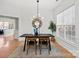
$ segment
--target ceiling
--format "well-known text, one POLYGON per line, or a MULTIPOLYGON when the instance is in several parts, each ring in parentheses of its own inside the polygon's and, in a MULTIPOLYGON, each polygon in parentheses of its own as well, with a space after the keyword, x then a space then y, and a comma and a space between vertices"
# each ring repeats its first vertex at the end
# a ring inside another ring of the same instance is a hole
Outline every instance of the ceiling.
MULTIPOLYGON (((17 15, 18 14, 18 15, 21 15, 24 16, 24 15, 27 15, 30 18, 30 16, 32 16, 32 15, 36 15, 36 11, 38 10, 36 8, 37 8, 37 2, 36 2, 37 0, 0 0, 0 12, 3 14, 4 13, 4 14, 10 14, 11 15, 11 14, 17 15), (22 14, 23 14, 23 15, 22 14)), ((41 16, 48 17, 52 16, 52 12, 54 7, 56 7, 61 0, 56 1, 56 0, 39 0, 39 9, 40 11, 39 12, 40 12, 41 16)))
MULTIPOLYGON (((29 7, 29 8, 37 6, 36 5, 36 0, 6 0, 4 1, 12 4, 13 4, 17 6, 24 7, 29 7)), ((50 8, 50 7, 54 8, 60 0, 59 1, 53 0, 39 0, 40 9, 41 8, 50 8)), ((5 0, 0 0, 3 1, 5 0)))

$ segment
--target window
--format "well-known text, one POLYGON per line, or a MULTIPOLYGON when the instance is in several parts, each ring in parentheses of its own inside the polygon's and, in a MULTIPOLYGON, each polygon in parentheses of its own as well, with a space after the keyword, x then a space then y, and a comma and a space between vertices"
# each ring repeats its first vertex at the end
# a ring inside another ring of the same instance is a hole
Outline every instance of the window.
POLYGON ((0 29, 10 29, 11 24, 8 22, 0 22, 0 29))
POLYGON ((71 6, 71 7, 65 10, 61 13, 57 15, 57 35, 65 40, 72 41, 73 42, 77 41, 75 39, 75 6, 71 6))
POLYGON ((3 22, 0 22, 0 29, 3 29, 3 22))
POLYGON ((4 26, 3 25, 4 29, 9 29, 9 22, 3 22, 4 26))
POLYGON ((6 16, 0 16, 0 29, 15 29, 15 18, 13 18, 6 16))

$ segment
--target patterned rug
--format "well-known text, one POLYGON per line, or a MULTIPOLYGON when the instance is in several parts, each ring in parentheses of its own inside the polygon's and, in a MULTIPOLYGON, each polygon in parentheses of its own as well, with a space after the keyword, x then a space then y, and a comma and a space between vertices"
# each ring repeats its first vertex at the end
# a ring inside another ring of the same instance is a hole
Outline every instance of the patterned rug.
POLYGON ((20 46, 15 49, 15 51, 12 51, 14 52, 10 55, 9 56, 8 58, 64 58, 64 56, 60 50, 53 45, 51 45, 51 51, 49 56, 48 49, 42 49, 42 54, 40 56, 39 49, 37 51, 37 55, 35 54, 35 50, 31 47, 29 50, 28 54, 27 56, 26 52, 27 51, 23 52, 23 44, 20 45, 20 46))

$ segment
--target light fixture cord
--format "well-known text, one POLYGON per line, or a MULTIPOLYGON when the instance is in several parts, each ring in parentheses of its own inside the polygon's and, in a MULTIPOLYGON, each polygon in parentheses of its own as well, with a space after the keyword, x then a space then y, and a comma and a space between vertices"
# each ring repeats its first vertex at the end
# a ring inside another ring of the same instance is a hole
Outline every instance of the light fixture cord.
POLYGON ((39 0, 37 0, 37 17, 39 17, 39 0))

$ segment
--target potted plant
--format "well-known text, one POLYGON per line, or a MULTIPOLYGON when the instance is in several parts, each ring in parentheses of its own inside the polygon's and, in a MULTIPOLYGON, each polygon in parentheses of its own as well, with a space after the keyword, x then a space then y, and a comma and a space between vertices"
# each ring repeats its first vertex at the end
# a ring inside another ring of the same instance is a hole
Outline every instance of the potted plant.
POLYGON ((48 29, 50 29, 53 35, 54 36, 55 36, 56 28, 56 24, 52 21, 50 21, 50 25, 49 25, 48 29))

